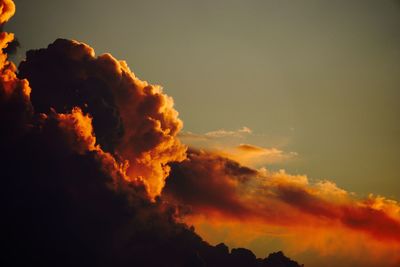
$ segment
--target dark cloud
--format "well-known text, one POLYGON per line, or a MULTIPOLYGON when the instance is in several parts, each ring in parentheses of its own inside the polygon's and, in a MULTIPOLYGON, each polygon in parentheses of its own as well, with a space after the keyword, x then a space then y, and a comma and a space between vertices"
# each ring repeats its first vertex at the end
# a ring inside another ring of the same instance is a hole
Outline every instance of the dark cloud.
POLYGON ((257 174, 257 172, 249 168, 241 166, 236 162, 211 153, 193 150, 188 151, 188 159, 180 163, 171 164, 172 171, 163 192, 165 197, 171 197, 175 199, 180 203, 188 205, 191 207, 205 209, 211 209, 236 216, 243 214, 251 213, 241 202, 238 198, 237 183, 245 182, 253 175, 257 174))
POLYGON ((3 53, 10 55, 12 55, 16 53, 18 48, 20 47, 20 42, 15 38, 12 42, 8 43, 7 47, 3 48, 3 53))
POLYGON ((93 57, 93 50, 85 45, 62 39, 58 39, 46 49, 32 50, 28 51, 25 61, 21 62, 19 69, 19 77, 28 79, 33 90, 31 94, 31 100, 37 112, 47 113, 52 108, 59 112, 68 112, 74 107, 80 107, 85 113, 89 113, 93 118, 93 124, 97 141, 105 151, 114 152, 116 145, 122 136, 123 132, 122 120, 116 103, 110 87, 112 83, 119 84, 119 75, 112 71, 106 75, 104 72, 100 72, 93 57))
MULTIPOLYGON (((13 40, 13 35, 2 32, 0 36, 0 123, 2 127, 0 142, 1 193, 0 200, 1 215, 0 228, 2 250, 0 261, 1 266, 237 266, 245 257, 251 266, 264 266, 263 260, 253 257, 249 258, 239 250, 229 251, 225 245, 212 246, 203 241, 190 227, 177 221, 178 212, 177 208, 158 197, 153 199, 149 195, 145 177, 141 180, 130 180, 127 173, 125 155, 137 169, 155 167, 167 172, 164 165, 170 160, 179 160, 181 156, 172 156, 186 151, 174 138, 181 125, 169 99, 157 89, 133 77, 124 64, 107 55, 95 58, 92 48, 74 41, 58 40, 47 49, 29 52, 26 61, 21 64, 20 77, 16 76, 16 67, 7 60, 4 48, 13 40), (144 156, 155 161, 157 165, 140 164, 144 156), (132 150, 123 149, 124 145, 133 146, 132 150)), ((13 1, 0 0, 0 23, 7 21, 13 12, 13 1)), ((235 173, 245 174, 250 171, 231 162, 229 168, 235 173)))
POLYGON ((163 193, 164 197, 176 202, 183 206, 189 206, 184 210, 195 217, 194 222, 199 219, 200 223, 208 218, 213 218, 218 223, 228 222, 233 220, 258 224, 305 228, 310 225, 322 229, 328 225, 331 232, 343 227, 348 230, 366 234, 374 242, 392 243, 396 245, 400 244, 400 222, 398 218, 398 206, 397 202, 371 196, 367 199, 362 200, 357 198, 328 181, 321 181, 315 184, 310 184, 305 176, 292 176, 283 171, 277 172, 270 172, 266 170, 257 170, 245 167, 234 161, 211 152, 189 150, 187 159, 182 162, 171 164, 172 169, 163 193))
POLYGON ((282 266, 289 267, 298 267, 299 265, 298 263, 292 260, 291 260, 284 255, 283 252, 279 251, 280 252, 272 253, 267 257, 267 258, 263 260, 264 267, 278 267, 282 266))
POLYGON ((133 179, 139 179, 145 182, 149 193, 153 198, 160 193, 169 170, 166 164, 170 161, 178 161, 184 159, 186 146, 182 145, 176 137, 182 126, 177 113, 173 106, 173 100, 162 92, 161 88, 138 79, 130 70, 124 61, 119 61, 108 54, 96 56, 94 50, 89 46, 80 42, 63 39, 59 39, 44 49, 27 51, 26 60, 20 63, 19 70, 19 78, 24 78, 28 80, 32 89, 31 99, 36 111, 45 113, 52 109, 58 112, 68 112, 74 107, 80 107, 85 114, 90 114, 93 118, 93 125, 98 144, 105 150, 123 158, 129 160, 128 174, 133 179))
POLYGON ((214 247, 207 244, 189 228, 183 224, 177 223, 175 217, 176 209, 160 200, 154 203, 149 200, 144 188, 127 182, 121 175, 113 175, 112 171, 104 166, 104 151, 82 151, 81 144, 72 145, 67 136, 75 136, 71 129, 63 127, 60 116, 50 115, 31 121, 32 125, 29 131, 12 143, 1 142, 2 193, 1 199, 2 220, 1 224, 3 266, 166 266, 242 266, 243 261, 251 264, 247 266, 264 266, 262 259, 250 258, 236 249, 229 253, 228 248, 222 245, 214 247))

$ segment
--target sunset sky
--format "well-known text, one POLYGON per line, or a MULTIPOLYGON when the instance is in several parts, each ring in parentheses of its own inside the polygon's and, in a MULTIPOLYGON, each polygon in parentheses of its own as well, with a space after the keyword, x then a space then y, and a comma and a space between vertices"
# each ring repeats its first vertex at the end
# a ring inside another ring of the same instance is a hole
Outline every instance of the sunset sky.
MULTIPOLYGON (((131 68, 140 78, 163 86, 166 93, 174 98, 176 107, 184 123, 184 130, 199 134, 221 129, 233 131, 246 126, 254 133, 232 143, 247 143, 268 148, 274 147, 286 152, 299 153, 293 160, 270 166, 272 168, 284 168, 292 173, 305 174, 312 178, 327 178, 350 191, 365 194, 372 192, 400 199, 399 171, 400 101, 400 5, 398 1, 353 0, 349 1, 174 1, 129 1, 117 0, 112 2, 88 0, 78 1, 16 0, 18 12, 5 29, 15 33, 21 44, 17 60, 23 59, 25 50, 44 47, 59 37, 75 39, 90 44, 98 54, 107 52, 127 61, 131 68)), ((222 146, 226 140, 220 140, 222 146)))
MULTIPOLYGON (((362 266, 362 251, 375 250, 368 266, 378 266, 373 260, 392 259, 400 249, 400 188, 400 2, 395 0, 301 1, 278 0, 164 1, 136 1, 123 0, 107 1, 15 0, 17 10, 14 17, 4 27, 4 31, 13 32, 21 46, 10 59, 17 64, 25 59, 25 51, 47 47, 58 38, 67 38, 89 44, 97 54, 110 53, 116 58, 125 60, 138 79, 163 86, 163 92, 172 97, 184 127, 176 137, 193 150, 190 163, 172 167, 172 177, 182 177, 193 172, 204 173, 196 164, 209 164, 214 173, 207 176, 213 184, 203 191, 220 189, 233 196, 212 206, 213 192, 208 203, 180 191, 182 184, 192 186, 202 192, 202 184, 195 180, 166 186, 166 193, 193 207, 196 213, 183 220, 194 225, 201 236, 213 245, 223 241, 232 246, 248 246, 260 257, 265 257, 265 251, 283 250, 307 267, 362 266), (249 168, 233 174, 219 166, 230 159, 249 168), (301 197, 281 188, 289 184, 307 193, 301 197), (241 196, 238 204, 243 205, 243 213, 237 217, 230 207, 241 196), (251 185, 241 186, 241 175, 258 177, 251 185), (277 218, 270 205, 291 213, 277 218), (349 245, 344 250, 338 244, 341 234, 349 245), (235 176, 240 182, 232 184, 228 175, 235 176), (306 227, 292 220, 304 220, 306 227), (255 211, 254 206, 263 208, 262 212, 255 211), (375 211, 364 210, 364 204, 375 211), (367 243, 363 249, 357 246, 367 243)), ((151 183, 164 169, 149 169, 131 164, 136 172, 151 176, 148 194, 153 198, 161 193, 164 183, 153 187, 151 183)), ((182 151, 159 164, 183 160, 182 151)), ((134 151, 117 151, 130 160, 134 151)), ((380 266, 396 266, 390 260, 380 266)), ((26 76, 31 75, 27 65, 26 76)), ((176 143, 167 143, 176 149, 176 143)))

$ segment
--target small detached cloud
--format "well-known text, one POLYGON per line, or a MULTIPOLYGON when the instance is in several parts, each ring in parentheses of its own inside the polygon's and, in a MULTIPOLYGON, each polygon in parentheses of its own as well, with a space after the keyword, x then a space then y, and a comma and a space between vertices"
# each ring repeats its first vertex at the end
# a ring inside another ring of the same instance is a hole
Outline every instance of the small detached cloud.
POLYGON ((285 162, 293 159, 298 156, 298 152, 287 152, 282 150, 276 146, 266 147, 250 144, 254 136, 253 130, 248 127, 244 126, 242 128, 235 130, 229 130, 221 129, 204 133, 205 134, 199 134, 188 131, 184 131, 179 134, 179 138, 185 143, 191 147, 209 151, 219 155, 241 163, 242 164, 257 168, 267 165, 285 162))
POLYGON ((223 129, 218 130, 205 133, 205 136, 212 137, 212 138, 229 137, 243 137, 243 135, 250 134, 252 134, 253 131, 249 128, 245 126, 235 131, 227 131, 223 129))
POLYGON ((210 137, 209 137, 204 134, 200 134, 194 133, 190 131, 183 131, 179 133, 178 136, 181 140, 185 140, 190 142, 191 141, 206 141, 210 139, 210 137))
POLYGON ((220 129, 204 133, 205 134, 199 134, 188 131, 183 131, 179 133, 179 137, 183 140, 184 140, 190 143, 190 142, 203 141, 209 141, 217 139, 228 138, 243 138, 253 133, 252 129, 249 128, 245 126, 241 128, 236 130, 230 130, 220 129))
POLYGON ((225 153, 227 157, 240 162, 247 165, 254 166, 259 166, 261 165, 278 163, 293 159, 298 156, 298 152, 286 152, 274 147, 268 148, 263 147, 249 144, 241 144, 230 150, 225 153))
POLYGON ((268 148, 254 145, 250 144, 240 144, 240 145, 219 150, 216 150, 215 153, 219 155, 241 163, 242 164, 256 168, 265 166, 289 161, 294 159, 298 156, 298 152, 286 152, 277 148, 273 147, 268 148))

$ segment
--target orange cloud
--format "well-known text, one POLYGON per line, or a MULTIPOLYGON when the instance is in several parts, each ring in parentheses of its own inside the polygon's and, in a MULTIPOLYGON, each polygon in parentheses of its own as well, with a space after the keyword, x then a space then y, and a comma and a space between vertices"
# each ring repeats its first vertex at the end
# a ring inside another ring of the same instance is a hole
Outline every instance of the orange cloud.
MULTIPOLYGON (((208 230, 217 228, 221 225, 235 224, 235 230, 250 228, 246 233, 251 232, 253 228, 258 228, 259 233, 268 233, 268 229, 279 227, 291 236, 303 237, 302 233, 317 235, 313 249, 318 247, 317 243, 327 243, 332 239, 336 250, 341 246, 345 246, 348 240, 369 241, 372 247, 379 247, 380 255, 384 255, 388 251, 400 251, 400 220, 399 205, 396 201, 370 195, 365 199, 360 199, 340 188, 330 181, 319 181, 311 183, 305 175, 290 175, 283 171, 273 172, 263 169, 257 170, 245 167, 234 161, 212 153, 201 151, 191 151, 186 161, 174 165, 166 186, 165 195, 181 204, 187 204, 189 213, 185 222, 192 223, 196 226, 207 224, 208 230), (335 233, 349 233, 335 239, 335 233)), ((203 231, 204 237, 208 237, 207 231, 203 231)), ((321 247, 319 251, 325 251, 325 247, 321 247)), ((288 242, 295 239, 285 238, 288 242)), ((241 234, 239 240, 245 240, 241 234)), ((253 234, 254 238, 261 235, 253 234)))
POLYGON ((129 161, 127 172, 130 180, 134 181, 141 180, 146 186, 149 196, 153 199, 160 194, 169 171, 168 163, 172 161, 180 161, 185 158, 186 146, 180 143, 177 136, 182 127, 182 122, 178 117, 178 113, 174 108, 173 99, 165 94, 160 86, 150 84, 137 78, 124 61, 119 61, 109 54, 97 56, 91 47, 83 43, 62 39, 58 39, 46 49, 28 52, 26 60, 20 64, 19 75, 29 80, 32 88, 32 102, 38 112, 46 112, 53 108, 56 112, 67 113, 75 107, 79 107, 85 114, 90 114, 93 118, 93 129, 96 136, 96 141, 104 150, 113 154, 118 158, 129 161), (47 73, 54 73, 50 77, 47 73), (56 85, 57 91, 53 90, 56 85))
MULTIPOLYGON (((3 140, 10 141, 15 139, 26 130, 27 126, 26 123, 32 114, 32 106, 30 100, 31 89, 27 80, 23 79, 18 79, 16 73, 17 68, 12 62, 8 61, 8 56, 4 51, 14 39, 14 34, 1 31, 0 34, 0 125, 2 125, 2 136, 3 140)), ((15 7, 13 1, 3 0, 0 3, 0 24, 6 22, 15 13, 15 7)))
POLYGON ((293 159, 297 156, 297 152, 285 152, 279 149, 275 148, 267 148, 253 145, 249 144, 241 144, 233 148, 228 148, 215 152, 223 156, 229 158, 236 161, 240 162, 245 165, 252 166, 261 166, 263 165, 277 163, 293 159))
POLYGON ((0 24, 4 24, 6 22, 14 15, 15 11, 15 5, 13 1, 11 0, 1 0, 0 3, 0 24))
MULTIPOLYGON (((182 125, 173 106, 173 100, 163 93, 160 87, 150 85, 136 78, 123 61, 119 62, 108 54, 96 57, 92 48, 80 42, 59 39, 46 49, 29 51, 16 76, 16 67, 7 59, 7 48, 14 35, 1 32, 0 39, 0 124, 2 128, 0 141, 2 181, 2 197, 0 203, 3 217, 1 234, 4 245, 2 263, 7 266, 61 266, 87 265, 92 266, 198 266, 204 262, 214 266, 256 266, 276 260, 295 267, 300 265, 278 252, 265 259, 257 259, 251 251, 242 248, 230 250, 223 244, 214 247, 205 242, 187 226, 176 221, 176 208, 158 197, 151 201, 149 197, 154 197, 160 192, 169 169, 168 162, 183 160, 187 148, 175 138, 182 125), (29 78, 32 86, 32 91, 27 80, 20 78, 29 78)), ((11 17, 13 3, 9 1, 0 1, 0 18, 4 21, 11 17)))
MULTIPOLYGON (((180 161, 185 159, 186 146, 182 145, 176 136, 181 129, 183 124, 178 117, 178 112, 173 108, 174 103, 172 98, 164 94, 161 87, 152 85, 138 79, 135 76, 124 62, 119 62, 122 73, 122 76, 126 78, 126 88, 121 86, 120 91, 116 93, 116 101, 120 108, 121 117, 125 127, 125 132, 117 149, 122 156, 130 161, 130 166, 128 170, 128 175, 135 177, 141 177, 147 185, 150 196, 154 197, 160 194, 165 183, 165 179, 168 175, 170 170, 167 164, 172 161, 180 161)), ((107 60, 114 60, 110 58, 107 60)))
POLYGON ((92 119, 88 115, 84 115, 81 109, 76 107, 77 108, 73 108, 70 114, 55 114, 59 121, 60 128, 65 129, 66 134, 68 134, 71 136, 66 136, 66 138, 69 142, 71 147, 75 149, 79 153, 83 153, 86 151, 91 151, 96 150, 96 140, 93 134, 92 119))

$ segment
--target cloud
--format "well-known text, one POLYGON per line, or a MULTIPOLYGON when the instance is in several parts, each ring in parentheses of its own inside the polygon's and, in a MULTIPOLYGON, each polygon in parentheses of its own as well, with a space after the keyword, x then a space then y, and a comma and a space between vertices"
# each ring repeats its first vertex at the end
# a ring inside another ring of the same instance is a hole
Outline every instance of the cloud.
POLYGON ((249 128, 244 126, 244 127, 241 128, 235 131, 227 131, 223 129, 218 130, 205 133, 204 135, 208 137, 216 138, 227 137, 231 136, 234 137, 242 137, 242 135, 247 134, 251 134, 252 132, 253 131, 249 128))
POLYGON ((241 144, 236 148, 242 151, 249 152, 253 152, 257 153, 266 151, 267 149, 260 147, 248 144, 241 144))
POLYGON ((247 127, 243 127, 235 131, 218 130, 205 133, 206 134, 199 134, 188 131, 181 132, 178 136, 182 141, 190 146, 191 148, 204 149, 242 163, 242 164, 257 168, 263 166, 285 162, 286 161, 295 159, 298 155, 296 152, 286 152, 273 146, 271 147, 263 147, 247 143, 243 143, 243 141, 247 141, 250 137, 254 135, 252 130, 247 127))
POLYGON ((181 203, 188 205, 194 209, 198 208, 206 210, 210 210, 220 211, 233 216, 241 216, 241 214, 246 214, 250 212, 241 202, 237 194, 238 184, 241 180, 248 179, 252 175, 256 175, 255 171, 249 168, 241 166, 237 163, 217 155, 191 151, 189 154, 189 159, 181 164, 172 164, 173 171, 168 181, 164 191, 167 195, 170 194, 181 203), (206 179, 203 175, 207 175, 206 179))
POLYGON ((197 134, 190 131, 182 131, 178 134, 179 138, 180 138, 184 140, 204 141, 211 139, 211 138, 203 134, 197 134))
MULTIPOLYGON (((230 251, 225 245, 211 246, 194 233, 193 229, 178 221, 178 208, 156 197, 160 189, 152 183, 162 183, 168 172, 167 162, 183 160, 186 149, 175 137, 181 126, 171 99, 161 92, 160 88, 139 80, 129 70, 126 64, 106 55, 96 57, 92 48, 80 42, 59 39, 46 49, 28 52, 27 60, 21 64, 18 78, 15 65, 8 61, 5 48, 13 39, 13 35, 1 31, 0 38, 0 122, 2 126, 0 145, 1 194, 0 205, 2 216, 0 231, 3 244, 1 263, 5 266, 202 266, 239 266, 236 261, 245 257, 249 266, 263 266, 263 260, 252 257, 249 261, 242 249, 230 251)), ((10 1, 0 0, 0 17, 3 22, 10 18, 14 4, 10 1)), ((282 255, 284 262, 291 261, 282 255)))
POLYGON ((13 1, 11 0, 4 0, 0 1, 0 24, 4 24, 6 22, 14 15, 15 11, 15 5, 13 1))
MULTIPOLYGON (((209 241, 211 231, 230 224, 228 236, 241 240, 250 240, 268 232, 280 237, 292 251, 311 248, 326 254, 358 256, 375 265, 396 266, 400 261, 400 206, 396 201, 372 195, 362 199, 338 187, 330 181, 310 182, 306 175, 291 175, 283 171, 275 172, 243 166, 237 160, 252 162, 257 158, 269 158, 271 162, 296 155, 276 149, 244 144, 234 147, 234 153, 226 154, 189 149, 181 143, 178 138, 182 125, 172 99, 162 92, 162 88, 138 79, 124 61, 120 61, 108 54, 96 56, 92 47, 78 41, 59 39, 44 49, 30 51, 18 70, 14 64, 8 61, 7 48, 14 40, 13 34, 0 32, 0 122, 2 129, 0 141, 2 182, 1 206, 2 218, 0 233, 5 244, 3 261, 9 266, 205 266, 294 266, 300 266, 279 253, 260 259, 247 249, 229 249, 223 244, 213 246, 201 239, 189 225, 202 226, 197 230, 209 241)), ((240 138, 253 134, 249 128, 244 127, 235 131, 219 130, 199 135, 187 134, 207 139, 240 138)), ((7 21, 16 10, 12 1, 0 0, 0 23, 7 21)))
POLYGON ((254 134, 250 128, 244 126, 240 129, 233 131, 228 131, 223 129, 209 132, 202 134, 195 133, 188 131, 181 132, 178 136, 184 143, 193 148, 207 150, 249 166, 256 168, 268 165, 280 163, 294 159, 299 155, 295 152, 286 152, 273 145, 270 147, 264 147, 251 144, 249 142, 254 141, 252 137, 264 135, 254 134))
MULTIPOLYGON (((338 251, 340 246, 346 246, 347 239, 360 241, 359 245, 366 240, 373 246, 379 246, 380 261, 390 261, 400 260, 394 256, 386 258, 382 256, 388 251, 400 251, 400 223, 399 204, 395 201, 372 195, 364 199, 359 198, 338 187, 330 181, 318 181, 311 184, 305 175, 290 175, 283 171, 273 172, 263 169, 257 170, 242 166, 237 162, 222 156, 208 152, 192 150, 188 154, 188 159, 180 163, 173 164, 171 173, 164 191, 165 196, 175 200, 179 203, 188 205, 189 214, 186 221, 200 226, 205 223, 211 227, 223 227, 224 223, 228 225, 233 222, 238 222, 238 228, 263 229, 268 232, 271 227, 283 227, 289 233, 294 233, 301 238, 301 233, 310 233, 312 228, 316 235, 329 238, 337 246, 331 251, 338 251), (340 233, 344 231, 348 234, 335 239, 325 233, 340 233)), ((246 146, 245 149, 258 149, 246 146)), ((326 248, 320 247, 320 252, 326 248)), ((202 232, 204 237, 208 233, 202 232)), ((312 248, 318 249, 316 245, 312 248)))
POLYGON ((21 62, 19 69, 19 77, 30 81, 32 102, 38 112, 48 112, 51 108, 58 112, 67 112, 74 107, 78 107, 86 114, 90 114, 93 118, 93 125, 98 144, 107 151, 129 160, 128 175, 135 180, 143 180, 152 198, 159 195, 164 185, 164 180, 169 171, 167 162, 183 160, 185 156, 186 146, 181 144, 176 136, 182 127, 182 123, 177 112, 173 107, 173 100, 162 92, 162 88, 137 79, 125 62, 117 60, 107 53, 96 57, 93 49, 87 45, 79 42, 59 39, 45 49, 29 51, 25 61, 21 62))
POLYGON ((240 162, 245 165, 252 166, 264 166, 268 164, 280 163, 286 161, 293 159, 299 155, 295 152, 285 152, 279 149, 275 148, 267 148, 253 145, 249 144, 241 144, 231 149, 226 149, 218 152, 222 155, 226 157, 240 162))
POLYGON ((239 129, 234 131, 230 130, 230 131, 222 129, 217 130, 204 133, 205 134, 199 134, 188 131, 183 131, 179 133, 179 137, 184 140, 189 141, 207 141, 215 139, 230 138, 243 138, 247 135, 249 135, 253 133, 253 131, 249 128, 245 126, 243 126, 243 127, 239 129))
MULTIPOLYGON (((32 107, 30 101, 30 97, 31 89, 27 80, 21 80, 16 77, 16 67, 13 63, 8 61, 8 56, 5 50, 14 40, 14 34, 0 31, 0 124, 3 125, 1 135, 2 140, 6 142, 15 139, 26 130, 28 118, 32 115, 32 107)), ((15 7, 13 1, 0 1, 0 23, 6 22, 15 13, 15 7)))

